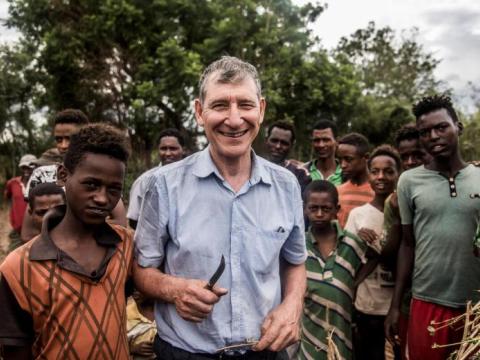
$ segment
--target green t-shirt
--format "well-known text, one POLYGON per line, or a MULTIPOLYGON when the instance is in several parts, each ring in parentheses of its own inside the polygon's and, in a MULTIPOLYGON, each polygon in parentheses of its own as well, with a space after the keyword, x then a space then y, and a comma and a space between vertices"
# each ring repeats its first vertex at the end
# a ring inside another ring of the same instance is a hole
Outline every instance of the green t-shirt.
POLYGON ((446 306, 458 308, 464 306, 468 300, 476 301, 480 299, 478 292, 480 288, 480 260, 473 255, 473 240, 478 226, 480 215, 480 198, 474 195, 480 191, 480 169, 472 165, 468 165, 453 178, 448 178, 436 171, 429 170, 422 166, 406 171, 400 176, 397 192, 402 224, 413 224, 415 240, 415 256, 412 286, 412 294, 414 298, 446 306))
POLYGON ((337 186, 342 184, 343 180, 342 179, 342 171, 340 166, 337 162, 337 165, 334 173, 332 174, 326 179, 323 176, 316 166, 316 160, 312 160, 311 162, 307 163, 308 170, 311 178, 313 181, 316 180, 326 180, 337 186))
POLYGON ((352 336, 351 323, 352 319, 354 282, 355 276, 362 263, 365 262, 364 258, 367 247, 365 243, 352 234, 341 229, 338 222, 334 222, 337 232, 337 247, 327 258, 323 258, 315 245, 315 238, 308 232, 306 236, 307 252, 308 256, 306 261, 307 277, 307 291, 305 297, 304 310, 302 320, 302 333, 299 354, 299 359, 327 359, 327 337, 333 329, 333 340, 344 360, 352 359, 352 336))

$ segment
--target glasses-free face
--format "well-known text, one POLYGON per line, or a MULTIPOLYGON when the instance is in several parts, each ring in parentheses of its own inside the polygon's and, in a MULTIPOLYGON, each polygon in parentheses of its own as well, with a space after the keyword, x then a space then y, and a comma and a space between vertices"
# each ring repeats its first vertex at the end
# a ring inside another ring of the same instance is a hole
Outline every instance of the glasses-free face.
POLYGON ((308 196, 306 203, 304 207, 304 215, 308 218, 309 222, 313 228, 322 229, 331 226, 331 222, 337 218, 337 214, 339 210, 338 204, 335 204, 333 200, 331 195, 327 192, 311 192, 308 196))
POLYGON ((384 155, 380 155, 373 158, 370 163, 369 174, 368 176, 370 185, 375 193, 375 194, 380 195, 386 195, 390 194, 395 190, 399 174, 399 169, 398 169, 395 161, 392 157, 384 155))
POLYGON ((417 121, 417 128, 419 132, 421 144, 433 158, 447 158, 457 151, 458 147, 458 137, 463 129, 463 125, 460 123, 453 120, 445 109, 441 109, 421 116, 417 121))
POLYGON ((401 140, 397 149, 399 154, 402 161, 402 167, 405 171, 419 166, 428 163, 431 159, 430 155, 422 148, 419 140, 417 139, 401 140))
POLYGON ((163 165, 169 164, 180 160, 183 158, 184 152, 183 148, 180 144, 177 138, 173 136, 165 136, 160 139, 159 148, 158 146, 160 160, 163 165))
POLYGON ((291 131, 281 128, 273 127, 266 141, 266 151, 267 149, 269 159, 275 163, 279 164, 285 161, 293 144, 292 141, 292 135, 291 131))
POLYGON ((102 154, 86 153, 72 173, 67 171, 65 186, 66 190, 67 204, 69 209, 80 222, 87 225, 95 225, 103 223, 117 204, 121 197, 125 172, 125 164, 121 161, 110 156, 102 154))
POLYGON ((36 196, 33 201, 33 209, 29 209, 30 214, 31 214, 34 226, 40 232, 43 219, 46 213, 52 208, 59 205, 64 204, 64 197, 59 194, 50 194, 46 195, 36 196))
POLYGON ((54 139, 56 144, 56 146, 61 155, 64 155, 67 151, 70 144, 70 140, 71 136, 79 131, 80 126, 75 124, 67 123, 60 123, 55 125, 53 132, 54 139))
POLYGON ((355 178, 361 174, 365 174, 367 167, 367 157, 359 154, 356 147, 352 145, 346 144, 338 144, 337 155, 342 171, 342 177, 346 180, 350 179, 355 178))
POLYGON ((328 128, 327 129, 313 130, 312 135, 312 144, 316 157, 320 159, 324 159, 333 158, 335 155, 336 146, 337 144, 332 129, 328 128))
POLYGON ((220 159, 231 160, 249 156, 252 144, 259 131, 259 127, 263 120, 266 103, 264 99, 258 97, 257 91, 254 80, 249 76, 237 82, 231 83, 222 83, 217 81, 218 74, 212 73, 207 81, 205 89, 205 97, 202 103, 198 98, 195 103, 195 114, 198 125, 204 128, 206 136, 210 143, 212 157, 216 160, 220 159))

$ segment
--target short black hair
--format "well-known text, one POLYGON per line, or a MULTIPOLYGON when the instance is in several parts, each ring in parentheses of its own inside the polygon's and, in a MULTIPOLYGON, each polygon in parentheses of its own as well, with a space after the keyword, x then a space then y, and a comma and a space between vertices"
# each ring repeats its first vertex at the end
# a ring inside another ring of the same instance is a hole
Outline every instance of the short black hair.
POLYGON ((72 136, 69 147, 65 155, 64 161, 64 165, 72 174, 84 156, 88 153, 108 155, 126 163, 128 159, 130 151, 126 136, 119 130, 112 126, 100 123, 83 126, 79 132, 72 136))
POLYGON ((458 122, 459 120, 456 112, 453 107, 450 96, 444 95, 437 95, 432 96, 424 97, 418 102, 414 105, 412 109, 413 113, 417 120, 422 116, 437 110, 445 109, 451 118, 454 122, 458 122))
POLYGON ((156 143, 160 144, 161 139, 164 137, 174 137, 178 140, 179 144, 183 147, 185 146, 185 140, 183 136, 180 131, 174 128, 167 128, 160 132, 159 136, 158 137, 158 142, 156 143))
POLYGON ((352 132, 341 137, 338 141, 338 145, 342 144, 354 146, 356 149, 357 153, 361 156, 363 156, 369 152, 370 148, 370 144, 367 138, 363 135, 358 133, 352 132))
POLYGON ((79 126, 88 124, 89 120, 87 116, 80 110, 76 109, 65 109, 55 114, 54 119, 54 126, 58 124, 74 124, 79 126))
POLYGON ((380 156, 387 156, 393 158, 395 162, 397 170, 400 172, 402 167, 402 164, 401 159, 397 151, 390 145, 386 144, 382 144, 374 149, 369 158, 367 162, 368 168, 369 169, 374 158, 380 156))
POLYGON ((276 121, 269 125, 269 126, 267 130, 267 140, 271 133, 273 129, 274 128, 278 128, 292 132, 291 133, 291 144, 295 143, 296 137, 295 128, 292 123, 285 121, 276 121))
POLYGON ((419 138, 419 133, 415 125, 416 124, 409 123, 411 124, 406 124, 404 125, 396 132, 394 141, 397 148, 399 147, 400 142, 408 140, 418 140, 419 138))
POLYGON ((326 180, 314 180, 306 187, 303 193, 303 197, 304 207, 307 204, 310 194, 314 192, 318 193, 322 192, 326 192, 330 195, 332 200, 335 205, 338 205, 339 199, 338 191, 335 185, 330 182, 326 180))
POLYGON ((46 183, 42 183, 37 185, 29 190, 28 198, 28 202, 31 210, 33 210, 35 202, 34 199, 41 196, 48 195, 62 195, 65 202, 65 193, 63 189, 55 183, 51 182, 46 183))
POLYGON ((330 128, 335 138, 337 137, 338 129, 338 128, 335 122, 331 120, 327 119, 320 119, 314 124, 313 129, 314 130, 322 130, 330 128))

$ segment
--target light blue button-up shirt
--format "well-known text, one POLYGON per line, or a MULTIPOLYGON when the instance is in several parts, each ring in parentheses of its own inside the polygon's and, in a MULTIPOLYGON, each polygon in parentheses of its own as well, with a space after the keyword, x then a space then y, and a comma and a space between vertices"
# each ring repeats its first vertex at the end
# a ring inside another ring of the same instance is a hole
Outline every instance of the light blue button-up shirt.
POLYGON ((250 180, 236 193, 220 174, 213 162, 208 148, 181 161, 158 169, 150 177, 135 235, 137 261, 141 267, 161 267, 165 273, 186 278, 208 280, 215 271, 223 253, 226 261, 226 267, 217 284, 230 290, 214 307, 212 313, 200 323, 188 322, 179 316, 174 305, 156 301, 155 316, 159 336, 173 346, 195 353, 214 353, 221 347, 242 342, 248 339, 259 339, 261 326, 267 314, 281 302, 281 282, 279 268, 280 257, 292 264, 302 264, 306 257, 302 203, 299 184, 291 172, 257 156, 252 152, 252 170, 250 180))

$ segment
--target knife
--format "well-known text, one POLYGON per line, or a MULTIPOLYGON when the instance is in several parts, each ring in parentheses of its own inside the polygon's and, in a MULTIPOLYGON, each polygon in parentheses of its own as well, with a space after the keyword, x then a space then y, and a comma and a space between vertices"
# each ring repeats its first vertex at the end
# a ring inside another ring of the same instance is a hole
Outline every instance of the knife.
POLYGON ((222 255, 221 260, 219 265, 215 272, 210 279, 205 287, 205 289, 207 289, 211 291, 218 280, 223 273, 225 268, 225 260, 223 254, 222 255))

